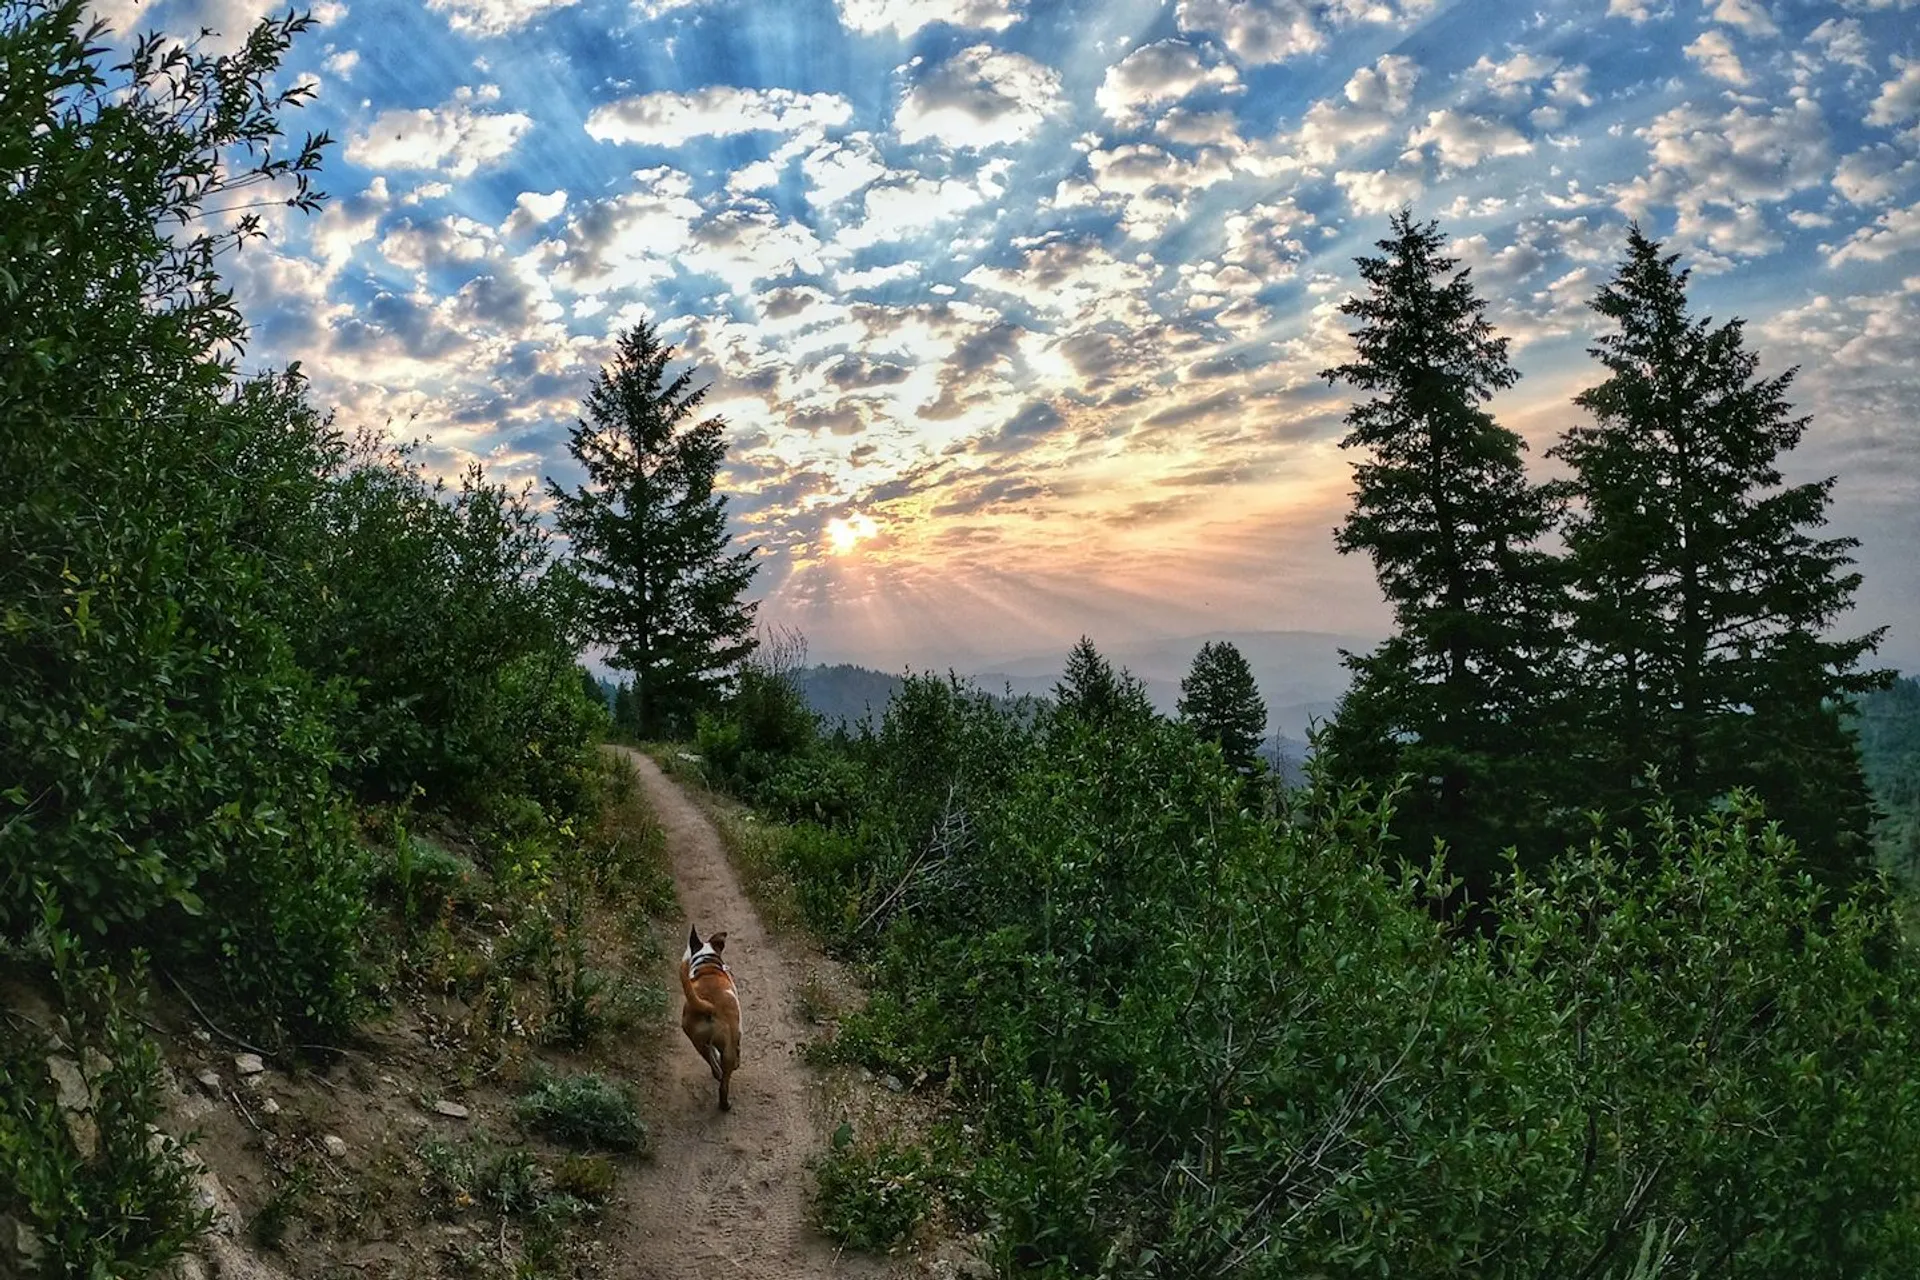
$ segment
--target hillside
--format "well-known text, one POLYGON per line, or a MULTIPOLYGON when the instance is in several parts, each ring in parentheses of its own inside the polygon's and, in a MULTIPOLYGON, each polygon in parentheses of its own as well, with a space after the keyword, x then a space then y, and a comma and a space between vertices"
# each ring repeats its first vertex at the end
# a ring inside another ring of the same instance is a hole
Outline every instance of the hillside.
POLYGON ((1878 826, 1876 843, 1883 862, 1898 875, 1908 879, 1920 878, 1920 678, 1908 677, 1897 680, 1891 687, 1861 697, 1858 732, 1863 768, 1883 816, 1878 826))
MULTIPOLYGON (((1113 647, 1108 657, 1141 681, 1154 708, 1164 714, 1176 714, 1180 686, 1202 644, 1230 641, 1246 657, 1269 709, 1269 731, 1281 737, 1281 747, 1296 760, 1304 757, 1308 727, 1331 716, 1348 678, 1338 653, 1342 649, 1364 652, 1374 645, 1373 639, 1342 634, 1294 631, 1222 631, 1113 647)), ((796 686, 826 725, 858 724, 871 712, 877 715, 900 688, 902 676, 844 662, 806 667, 796 674, 796 686)), ((991 696, 1050 698, 1063 673, 1061 653, 1010 658, 960 675, 991 696)))

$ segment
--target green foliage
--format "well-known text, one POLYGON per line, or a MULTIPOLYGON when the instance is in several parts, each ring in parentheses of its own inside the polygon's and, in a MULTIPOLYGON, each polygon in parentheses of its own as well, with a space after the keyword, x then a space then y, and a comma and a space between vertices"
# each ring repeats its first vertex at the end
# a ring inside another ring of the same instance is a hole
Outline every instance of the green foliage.
POLYGON ((639 1151, 645 1148, 647 1135, 631 1097, 623 1088, 594 1073, 549 1077, 520 1098, 516 1110, 521 1123, 537 1132, 569 1144, 619 1151, 639 1151))
MULTIPOLYGON (((483 1140, 453 1143, 430 1137, 414 1151, 421 1171, 420 1193, 430 1210, 441 1217, 453 1217, 475 1209, 502 1220, 517 1219, 533 1227, 558 1227, 593 1215, 597 1202, 576 1195, 560 1185, 556 1173, 547 1169, 533 1153, 521 1147, 502 1147, 483 1140)), ((579 1172, 569 1173, 569 1183, 579 1184, 579 1172)))
POLYGON ((1877 832, 1880 858, 1909 885, 1920 879, 1920 679, 1909 677, 1893 682, 1888 688, 1863 695, 1858 702, 1859 738, 1863 769, 1884 816, 1877 832))
POLYGON ((1833 704, 1883 684, 1888 673, 1858 670, 1882 634, 1829 640, 1862 579, 1848 568, 1856 539, 1815 537, 1831 502, 1833 480, 1784 485, 1778 461, 1798 444, 1809 424, 1785 402, 1793 372, 1763 379, 1738 319, 1717 326, 1687 310, 1687 272, 1635 227, 1625 260, 1591 305, 1614 326, 1593 350, 1609 376, 1576 398, 1594 421, 1570 428, 1553 452, 1574 470, 1567 489, 1577 505, 1565 526, 1579 667, 1575 686, 1583 731, 1578 757, 1588 782, 1583 802, 1626 818, 1644 802, 1633 788, 1646 766, 1658 766, 1665 793, 1690 810, 1742 785, 1756 791, 1828 877, 1843 884, 1857 878, 1867 863, 1870 804, 1854 743, 1833 704))
POLYGON ((933 1153, 923 1145, 905 1145, 883 1138, 856 1136, 850 1125, 842 1123, 818 1167, 814 1206, 817 1223, 826 1236, 850 1248, 871 1251, 892 1251, 931 1219, 944 1195, 940 1168, 933 1153))
POLYGON ((321 496, 320 537, 305 555, 312 579, 303 595, 317 600, 296 632, 304 664, 351 693, 336 730, 349 762, 344 781, 364 801, 398 800, 418 788, 449 800, 469 800, 499 788, 529 794, 568 813, 581 810, 582 745, 607 724, 602 702, 582 688, 572 657, 573 582, 549 561, 549 538, 529 504, 528 491, 513 492, 488 481, 478 467, 469 468, 456 492, 427 479, 408 448, 391 448, 365 439, 321 496))
POLYGON ((1062 679, 1055 687, 1054 698, 1057 709, 1063 714, 1096 723, 1150 713, 1143 686, 1125 671, 1116 674, 1088 637, 1083 635, 1068 654, 1062 679))
POLYGON ((1243 655, 1230 641, 1204 643, 1181 685, 1180 714, 1199 736, 1218 745, 1228 763, 1238 769, 1252 770, 1256 763, 1256 752, 1266 732, 1267 712, 1251 670, 1243 655))
POLYGON ((193 1175, 184 1146, 152 1129, 162 1115, 160 1054, 141 1032, 136 998, 142 976, 137 966, 126 984, 107 971, 89 967, 75 938, 63 929, 59 910, 43 891, 42 925, 34 944, 55 980, 61 1015, 54 1029, 12 1026, 0 1040, 0 1202, 0 1217, 14 1216, 32 1242, 43 1276, 140 1276, 156 1273, 176 1260, 209 1225, 210 1215, 196 1201, 193 1175))
POLYGON ((693 387, 694 370, 666 375, 675 353, 644 320, 618 337, 614 362, 597 376, 585 401, 586 417, 570 433, 569 451, 586 474, 586 483, 570 489, 549 481, 560 529, 573 542, 575 562, 582 572, 592 635, 611 648, 616 665, 634 673, 632 716, 639 737, 650 739, 688 731, 696 712, 713 703, 722 675, 753 650, 753 605, 740 600, 755 572, 752 549, 730 552, 723 497, 714 493, 715 476, 725 450, 722 419, 692 420, 707 390, 693 387))
MULTIPOLYGON (((1444 871, 1385 873, 1392 806, 1319 774, 1270 821, 1245 808, 1240 781, 1189 732, 1150 718, 1100 722, 1063 712, 1024 726, 944 681, 915 679, 873 740, 851 746, 872 771, 864 808, 852 825, 787 832, 780 854, 813 923, 869 962, 867 1006, 845 1018, 829 1053, 913 1080, 940 1081, 973 1129, 966 1186, 980 1197, 1000 1273, 1038 1276, 1723 1274, 1901 1276, 1920 1226, 1920 1092, 1907 1065, 1920 1045, 1913 972, 1887 903, 1870 890, 1832 899, 1747 801, 1693 824, 1651 814, 1642 846, 1600 841, 1507 884, 1494 931, 1455 933, 1432 908, 1453 890, 1444 871)), ((823 1167, 822 1217, 840 1237, 878 1246, 927 1215, 921 1154, 870 1143, 837 1150, 823 1167)))
POLYGON ((198 211, 225 193, 277 186, 302 208, 318 201, 309 184, 324 138, 282 153, 278 117, 309 91, 268 88, 303 18, 264 23, 237 52, 215 58, 171 42, 141 41, 125 64, 108 68, 76 4, 11 3, 0 14, 0 170, 12 176, 0 194, 0 411, 0 473, 35 478, 0 499, 0 601, 0 779, 0 936, 32 927, 30 881, 48 880, 74 929, 116 948, 147 944, 161 963, 203 966, 260 1023, 327 1035, 353 1016, 351 962, 360 871, 331 787, 333 692, 300 666, 276 611, 283 549, 297 543, 316 476, 336 454, 331 431, 300 404, 296 376, 239 384, 231 360, 245 329, 213 263, 259 229, 250 217, 223 231, 198 211))
POLYGON ((1396 825, 1410 855, 1425 857, 1438 837, 1458 848, 1471 883, 1484 888, 1497 870, 1491 856, 1540 808, 1532 765, 1553 755, 1542 735, 1557 631, 1554 562, 1537 546, 1554 524, 1555 499, 1525 476, 1522 438, 1497 424, 1483 405, 1517 381, 1503 337, 1494 337, 1468 273, 1447 255, 1437 224, 1416 225, 1405 212, 1394 216, 1381 256, 1356 259, 1368 292, 1346 300, 1341 312, 1360 321, 1353 359, 1323 375, 1371 396, 1350 408, 1342 448, 1361 450, 1352 510, 1335 536, 1340 553, 1366 552, 1394 614, 1396 635, 1370 655, 1348 657, 1354 684, 1321 744, 1347 779, 1412 777, 1396 825))

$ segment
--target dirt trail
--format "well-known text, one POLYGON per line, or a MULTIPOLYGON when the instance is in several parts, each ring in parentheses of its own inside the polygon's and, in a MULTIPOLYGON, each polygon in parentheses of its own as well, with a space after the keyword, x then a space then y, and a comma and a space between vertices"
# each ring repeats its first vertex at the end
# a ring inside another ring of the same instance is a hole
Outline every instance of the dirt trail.
POLYGON ((691 799, 646 756, 626 749, 665 834, 683 913, 705 933, 728 930, 726 954, 742 1004, 742 1064, 732 1082, 732 1111, 717 1110, 717 1085, 678 1027, 682 1001, 676 975, 683 938, 675 942, 661 977, 671 992, 652 1116, 654 1157, 634 1171, 626 1198, 629 1224, 617 1270, 633 1280, 679 1280, 718 1275, 747 1280, 794 1280, 830 1276, 890 1276, 898 1273, 867 1258, 842 1256, 807 1224, 807 1200, 814 1182, 808 1163, 826 1148, 830 1128, 815 1072, 797 1056, 808 1035, 795 1003, 803 981, 799 960, 768 934, 739 883, 716 830, 691 799))

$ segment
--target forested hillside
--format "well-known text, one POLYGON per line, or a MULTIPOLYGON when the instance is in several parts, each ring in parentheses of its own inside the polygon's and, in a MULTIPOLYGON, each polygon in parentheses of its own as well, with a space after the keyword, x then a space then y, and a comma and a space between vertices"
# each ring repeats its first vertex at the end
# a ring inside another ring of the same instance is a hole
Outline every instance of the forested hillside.
POLYGON ((1863 767, 1883 815, 1875 837, 1884 863, 1907 884, 1920 883, 1920 678, 1904 677, 1885 689, 1864 695, 1859 702, 1859 737, 1863 767))
POLYGON ((997 1273, 1028 1276, 1906 1276, 1920 1242, 1920 990, 1897 904, 1871 870, 1869 780, 1904 813, 1915 688, 1867 666, 1878 633, 1846 638, 1851 542, 1817 537, 1831 483, 1784 484, 1778 462, 1807 428, 1784 401, 1789 377, 1761 378, 1740 326, 1691 316, 1684 268, 1639 232, 1597 298, 1596 382, 1556 450, 1571 477, 1542 484, 1485 405, 1519 376, 1439 229, 1398 215, 1343 310, 1355 320, 1354 359, 1326 375, 1353 388, 1354 505, 1337 545, 1368 557, 1396 614, 1396 635, 1347 659, 1354 678, 1300 786, 1280 786, 1247 755, 1266 710, 1244 659, 1229 642, 1201 648, 1172 717, 1084 637, 1038 713, 1014 718, 962 680, 908 678, 877 725, 851 737, 820 738, 798 682, 775 668, 749 669, 730 713, 702 727, 706 777, 789 825, 763 835, 793 904, 827 946, 864 967, 871 999, 842 1022, 828 1055, 913 1084, 936 1115, 920 1132, 849 1129, 821 1173, 821 1222, 852 1245, 896 1245, 952 1222, 983 1231, 997 1273), (1848 706, 1863 698, 1864 770, 1848 706))

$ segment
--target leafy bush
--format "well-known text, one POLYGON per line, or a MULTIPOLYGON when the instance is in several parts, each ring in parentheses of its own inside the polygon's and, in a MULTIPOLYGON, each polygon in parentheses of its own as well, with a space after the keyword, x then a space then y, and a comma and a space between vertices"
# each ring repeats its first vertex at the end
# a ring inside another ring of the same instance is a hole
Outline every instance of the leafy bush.
MULTIPOLYGON (((54 976, 61 1007, 60 1038, 14 1029, 0 1043, 0 1165, 8 1174, 0 1184, 0 1216, 13 1215, 33 1242, 41 1274, 50 1277, 155 1274, 181 1256, 211 1221, 196 1199, 193 1173, 182 1145, 154 1133, 162 1112, 159 1053, 142 1034, 130 989, 106 971, 88 968, 75 939, 62 929, 58 909, 43 897, 43 927, 36 944, 54 976)), ((131 989, 137 992, 141 973, 134 971, 131 989)))
POLYGON ((245 328, 213 263, 259 229, 255 217, 224 224, 197 214, 234 185, 277 184, 302 209, 318 201, 309 184, 325 139, 281 147, 279 117, 311 90, 267 88, 303 18, 267 22, 235 53, 217 58, 171 42, 141 41, 124 64, 109 68, 78 3, 15 3, 0 14, 0 139, 10 180, 0 186, 0 421, 0 473, 35 478, 0 501, 0 668, 0 779, 0 937, 31 928, 32 879, 52 883, 73 929, 116 948, 148 944, 161 961, 207 963, 257 1022, 327 1035, 351 1018, 352 904, 359 899, 358 868, 329 782, 338 691, 300 666, 280 616, 283 552, 308 538, 312 492, 338 451, 331 428, 303 406, 295 376, 239 384, 230 357, 245 328))
POLYGON ((835 1132, 830 1148, 819 1164, 814 1207, 822 1233, 844 1245, 862 1250, 892 1250, 932 1217, 940 1197, 937 1171, 931 1154, 922 1146, 902 1146, 887 1140, 857 1140, 850 1126, 844 1123, 835 1132))
MULTIPOLYGON (((1694 824, 1655 814, 1653 844, 1575 849, 1547 877, 1512 881, 1495 934, 1455 933, 1433 907, 1450 892, 1445 869, 1383 873, 1391 808, 1385 798, 1312 780, 1273 818, 1246 810, 1243 789, 1209 746, 1151 716, 1057 713, 1017 722, 939 682, 908 682, 908 707, 853 749, 869 770, 868 806, 851 828, 790 830, 777 846, 809 916, 830 938, 864 930, 871 1000, 843 1022, 831 1052, 910 1079, 943 1080, 977 1130, 972 1177, 994 1225, 991 1257, 1002 1273, 1037 1276, 1718 1274, 1900 1276, 1920 1231, 1920 1089, 1909 1067, 1920 1045, 1914 974, 1887 903, 1871 890, 1834 902, 1809 879, 1793 848, 1742 803, 1694 824)), ((923 1206, 892 1152, 839 1153, 821 1172, 843 1239, 886 1240, 923 1206)))
POLYGON ((568 1144, 620 1151, 641 1151, 646 1146, 647 1134, 631 1097, 623 1088, 594 1073, 550 1077, 542 1081, 520 1099, 516 1109, 520 1122, 531 1129, 568 1144))

